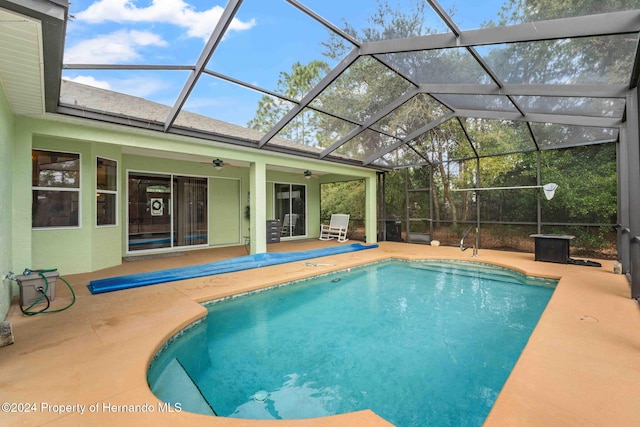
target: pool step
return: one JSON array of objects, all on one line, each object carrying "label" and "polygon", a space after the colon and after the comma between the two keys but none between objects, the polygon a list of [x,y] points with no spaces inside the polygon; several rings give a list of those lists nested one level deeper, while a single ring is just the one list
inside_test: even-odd
[{"label": "pool step", "polygon": [[476,263],[472,264],[468,263],[454,262],[435,262],[433,263],[423,263],[411,265],[413,268],[441,273],[453,274],[460,276],[481,279],[485,279],[512,284],[522,285],[522,284],[554,287],[557,281],[549,279],[537,278],[524,275],[524,274],[499,267]]},{"label": "pool step", "polygon": [[208,415],[217,415],[214,410],[202,394],[199,388],[177,358],[171,360],[155,382],[151,391],[163,401],[171,404],[180,403],[181,409],[191,412]]}]

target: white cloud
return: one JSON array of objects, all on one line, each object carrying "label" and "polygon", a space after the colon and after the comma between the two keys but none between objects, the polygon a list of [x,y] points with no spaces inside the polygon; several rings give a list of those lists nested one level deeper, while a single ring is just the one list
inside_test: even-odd
[{"label": "white cloud", "polygon": [[153,46],[165,47],[168,44],[159,36],[150,32],[133,30],[127,31],[122,30],[109,34],[101,35],[94,38],[82,41],[65,50],[64,63],[74,64],[90,63],[97,64],[110,64],[128,62],[134,61],[142,57],[138,51],[138,47]]},{"label": "white cloud", "polygon": [[[117,92],[146,99],[158,94],[163,94],[166,92],[167,82],[156,78],[142,77],[138,77],[118,79],[110,78],[109,81],[103,80],[99,80],[92,76],[84,75],[72,77],[63,77],[64,80],[72,81],[86,85]],[[172,99],[169,104],[173,103]]]},{"label": "white cloud", "polygon": [[99,88],[108,90],[112,90],[110,84],[106,81],[97,80],[92,76],[77,76],[73,78],[63,77],[64,80],[75,82],[82,84]]},{"label": "white cloud", "polygon": [[146,99],[151,99],[154,95],[166,92],[167,82],[165,82],[160,79],[144,77],[137,78],[132,78],[112,81],[113,90],[117,92],[124,93]]},{"label": "white cloud", "polygon": [[[92,23],[101,23],[106,21],[123,22],[167,23],[186,28],[188,36],[201,38],[206,41],[221,16],[224,9],[220,6],[214,6],[210,9],[203,11],[196,11],[194,7],[181,0],[152,0],[150,7],[136,7],[136,0],[99,0],[83,11],[75,14],[77,20]],[[234,18],[229,28],[238,31],[249,29],[255,26],[255,19],[245,22]]]}]

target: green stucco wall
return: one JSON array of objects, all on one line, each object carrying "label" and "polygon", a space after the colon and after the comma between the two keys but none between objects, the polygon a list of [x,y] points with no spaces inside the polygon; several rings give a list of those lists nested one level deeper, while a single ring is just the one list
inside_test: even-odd
[{"label": "green stucco wall", "polygon": [[241,203],[241,182],[239,179],[219,178],[211,178],[209,182],[209,241],[211,246],[220,245],[229,245],[238,244],[241,242],[244,219],[244,209]]},{"label": "green stucco wall", "polygon": [[[83,194],[87,194],[87,201],[83,203],[85,209],[90,211],[85,225],[89,232],[91,240],[90,244],[91,250],[91,270],[93,271],[120,264],[122,259],[122,254],[120,250],[125,220],[122,214],[123,201],[122,197],[126,188],[126,184],[122,178],[122,162],[121,147],[102,143],[91,143],[91,154],[86,162],[88,170],[83,174],[87,179]],[[118,212],[115,226],[96,226],[97,208],[95,195],[97,186],[96,169],[97,157],[116,161],[118,169],[118,180],[117,184],[118,194]]]},{"label": "green stucco wall", "polygon": [[[368,179],[375,184],[375,171],[324,162],[305,161],[303,165],[297,157],[235,148],[226,144],[218,144],[182,137],[61,117],[55,120],[18,117],[14,120],[13,151],[13,182],[9,185],[13,207],[10,226],[0,230],[11,242],[12,261],[7,261],[16,272],[27,268],[58,268],[62,275],[93,271],[120,264],[122,257],[127,254],[127,171],[209,177],[209,233],[211,246],[244,245],[244,237],[252,234],[252,251],[265,251],[265,224],[256,222],[258,218],[272,219],[274,214],[273,197],[273,182],[305,185],[307,189],[307,238],[318,237],[320,224],[320,183],[332,176],[356,179]],[[79,153],[81,158],[81,227],[73,229],[31,230],[31,152],[32,148]],[[96,188],[95,165],[97,156],[118,161],[118,222],[116,226],[96,227]],[[323,178],[306,180],[302,173],[290,173],[268,169],[271,165],[283,168],[322,170]],[[262,211],[252,212],[253,230],[244,214],[251,188],[263,189],[254,193],[260,200],[259,204],[252,200],[253,206],[261,206]],[[241,163],[245,166],[226,165],[220,172],[214,169],[209,161],[216,158]],[[12,120],[11,114],[5,107],[3,120]],[[260,165],[258,173],[252,173],[251,165]],[[8,131],[3,131],[2,138],[8,138]],[[2,207],[4,214],[12,210]]]},{"label": "green stucco wall", "polygon": [[80,272],[80,266],[87,266],[93,270],[94,242],[106,248],[110,246],[98,237],[94,237],[95,221],[95,158],[93,154],[92,144],[82,141],[68,140],[37,135],[33,137],[33,148],[40,149],[73,153],[79,153],[81,165],[80,186],[80,227],[71,229],[33,229],[31,233],[32,250],[31,265],[25,266],[32,269],[41,268],[57,268],[61,275]]},{"label": "green stucco wall", "polygon": [[[12,253],[11,249],[12,239],[11,219],[12,211],[12,164],[11,160],[13,155],[14,123],[13,116],[4,93],[0,85],[0,276],[4,277],[11,268],[12,262]],[[11,300],[11,293],[12,285],[9,280],[3,279],[0,283],[0,320],[5,320]]]}]

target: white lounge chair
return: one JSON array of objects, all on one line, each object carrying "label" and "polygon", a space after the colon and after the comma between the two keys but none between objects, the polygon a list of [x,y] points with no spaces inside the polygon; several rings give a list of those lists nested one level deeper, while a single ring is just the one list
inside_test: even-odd
[{"label": "white lounge chair", "polygon": [[332,214],[331,219],[329,225],[321,225],[321,229],[320,240],[329,240],[337,237],[338,242],[345,242],[348,240],[347,235],[349,220],[350,215],[346,214]]},{"label": "white lounge chair", "polygon": [[294,234],[292,233],[295,229],[298,217],[298,214],[285,214],[284,220],[281,229],[281,236],[289,236]]}]

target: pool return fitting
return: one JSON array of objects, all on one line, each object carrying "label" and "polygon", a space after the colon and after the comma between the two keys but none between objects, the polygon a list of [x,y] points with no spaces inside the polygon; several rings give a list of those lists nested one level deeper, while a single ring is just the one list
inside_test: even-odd
[{"label": "pool return fitting", "polygon": [[[76,296],[71,286],[65,279],[61,277],[56,269],[45,269],[35,270],[25,269],[21,275],[16,276],[10,271],[6,278],[18,282],[20,290],[20,308],[23,314],[31,316],[39,314],[54,313],[63,311],[71,307],[76,302]],[[50,304],[55,298],[55,285],[58,278],[64,282],[70,290],[72,297],[72,301],[66,306],[62,308],[53,310],[49,310]],[[33,307],[43,302],[47,305],[38,311],[32,311]]]}]

